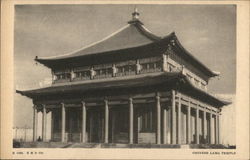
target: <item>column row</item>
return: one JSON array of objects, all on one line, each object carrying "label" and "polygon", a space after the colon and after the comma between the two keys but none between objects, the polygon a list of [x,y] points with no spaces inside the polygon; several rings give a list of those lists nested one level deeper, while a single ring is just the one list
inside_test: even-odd
[{"label": "column row", "polygon": [[[191,107],[190,101],[189,99],[187,104],[185,103],[186,110],[186,114],[185,115],[187,118],[185,122],[186,124],[181,124],[183,123],[181,119],[182,110],[181,94],[179,92],[178,94],[178,98],[176,98],[177,93],[173,89],[172,94],[171,115],[171,143],[174,144],[183,144],[183,142],[181,142],[181,136],[185,136],[185,144],[189,144],[193,143],[198,144],[202,143],[219,144],[219,113],[212,113],[212,111],[206,110],[202,108],[199,108],[197,103],[195,107]],[[192,126],[194,126],[195,133],[194,134],[194,141],[192,141],[192,137],[190,136],[193,136],[192,130]],[[166,141],[165,138],[166,140],[165,134],[163,138],[163,142],[165,145]],[[192,114],[193,115],[195,115],[194,121],[191,121]],[[163,117],[163,122],[165,126],[164,120],[165,121],[167,121],[165,117]],[[180,128],[184,125],[186,127],[184,128]],[[182,133],[182,129],[186,130],[184,131]],[[164,116],[167,114],[163,113]],[[181,135],[181,134],[185,134],[186,135]],[[208,123],[209,121],[209,125],[208,127]],[[209,117],[206,116],[209,115]],[[195,112],[190,112],[193,111]]]},{"label": "column row", "polygon": [[[203,109],[198,108],[198,106],[194,107],[191,107],[190,100],[186,106],[186,113],[185,130],[182,131],[182,119],[181,121],[182,107],[181,94],[178,94],[178,99],[176,99],[176,91],[172,90],[171,99],[171,104],[170,111],[171,115],[170,122],[171,125],[170,130],[170,144],[179,144],[183,143],[181,140],[181,134],[185,134],[185,144],[192,144],[192,126],[195,126],[195,135],[194,139],[196,144],[200,144],[200,133],[205,140],[209,136],[209,143],[214,144],[214,143],[219,144],[219,115],[212,114],[212,113]],[[168,144],[167,130],[168,118],[167,119],[168,114],[166,108],[162,108],[161,104],[161,100],[160,96],[156,93],[155,101],[156,119],[155,123],[156,127],[155,133],[156,137],[156,144]],[[128,101],[129,119],[128,123],[129,123],[128,135],[129,135],[128,141],[130,144],[134,143],[134,110],[133,99],[129,97]],[[104,100],[104,143],[109,143],[109,109],[108,100]],[[86,131],[87,115],[86,106],[85,102],[82,102],[82,123],[81,140],[84,144],[86,141]],[[61,105],[61,120],[62,124],[61,131],[61,141],[65,143],[65,128],[66,122],[65,106],[63,102]],[[47,106],[43,105],[42,112],[43,113],[42,120],[42,140],[45,141],[46,137],[46,107]],[[37,109],[34,105],[33,124],[33,140],[36,141],[37,135]],[[195,118],[194,125],[191,120],[192,109],[195,114]],[[200,118],[200,112],[202,112],[201,117],[201,121]],[[160,112],[163,111],[163,113]],[[206,116],[209,115],[209,117]]]}]

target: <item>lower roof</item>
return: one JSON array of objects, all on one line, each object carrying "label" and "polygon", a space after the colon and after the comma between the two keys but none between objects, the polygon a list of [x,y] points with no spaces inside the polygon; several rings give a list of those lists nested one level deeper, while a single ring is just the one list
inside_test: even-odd
[{"label": "lower roof", "polygon": [[180,73],[176,73],[172,72],[170,73],[159,73],[150,75],[136,76],[132,78],[121,79],[117,78],[113,78],[110,80],[105,80],[89,81],[89,83],[84,82],[72,83],[57,85],[53,85],[49,87],[42,88],[30,90],[20,91],[22,90],[16,90],[16,92],[33,99],[41,96],[45,96],[59,94],[76,93],[80,93],[85,94],[91,91],[92,92],[96,91],[98,92],[102,90],[114,90],[118,89],[119,90],[128,88],[139,87],[143,87],[154,86],[158,85],[167,86],[182,91],[184,91],[207,103],[212,105],[221,107],[224,105],[228,105],[230,102],[223,101],[200,89],[196,87],[190,82],[186,76]]}]

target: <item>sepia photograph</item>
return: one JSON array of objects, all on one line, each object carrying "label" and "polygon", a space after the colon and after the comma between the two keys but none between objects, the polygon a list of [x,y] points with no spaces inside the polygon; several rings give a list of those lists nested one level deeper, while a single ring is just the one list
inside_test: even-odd
[{"label": "sepia photograph", "polygon": [[[235,113],[234,109],[236,69],[236,5],[231,5],[15,5],[15,14],[14,57],[16,90],[14,108],[13,147],[28,147],[97,148],[204,148],[235,148]],[[231,126],[226,125],[230,122]]]},{"label": "sepia photograph", "polygon": [[1,158],[6,159],[228,159],[247,159],[249,152],[249,35],[249,14],[250,3],[244,1],[203,1],[197,0],[184,2],[175,0],[151,2],[147,0],[137,1],[123,1],[53,0],[49,2],[44,0],[37,0],[7,1],[2,4],[1,45],[1,138],[0,142]]}]

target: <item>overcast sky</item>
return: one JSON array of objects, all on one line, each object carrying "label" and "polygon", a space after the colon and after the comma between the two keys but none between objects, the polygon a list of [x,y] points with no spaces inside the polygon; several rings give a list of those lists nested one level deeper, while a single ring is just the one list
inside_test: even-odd
[{"label": "overcast sky", "polygon": [[[65,54],[86,46],[107,36],[126,25],[131,18],[131,13],[133,12],[135,5],[23,5],[15,7],[14,53],[15,81],[15,85],[22,87],[38,87],[39,82],[51,78],[51,73],[49,69],[40,64],[36,65],[34,60],[35,56],[42,57]],[[218,94],[235,94],[236,68],[236,7],[232,5],[140,5],[136,5],[140,13],[140,18],[147,28],[157,35],[164,36],[174,31],[184,47],[197,58],[212,70],[221,72],[220,79],[211,79],[208,88],[210,92]],[[14,116],[15,118],[14,125],[21,126],[25,124],[30,126],[32,121],[32,102],[28,98],[15,94],[15,109]],[[25,116],[25,120],[19,121]]]}]

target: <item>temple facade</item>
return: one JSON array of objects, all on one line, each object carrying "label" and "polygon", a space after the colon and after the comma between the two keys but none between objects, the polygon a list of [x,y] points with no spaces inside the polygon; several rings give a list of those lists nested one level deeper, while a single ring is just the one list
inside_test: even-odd
[{"label": "temple facade", "polygon": [[[207,87],[210,78],[218,76],[220,74],[211,70],[198,60],[181,45],[174,32],[164,37],[159,37],[150,32],[139,19],[139,14],[136,9],[132,14],[132,18],[127,25],[102,40],[91,45],[83,48],[73,53],[65,55],[45,58],[35,57],[36,61],[51,69],[52,77],[53,81],[51,86],[47,87],[30,90],[17,90],[16,92],[28,97],[32,99],[34,104],[33,123],[33,140],[37,141],[38,112],[42,112],[42,140],[46,141],[46,124],[51,123],[51,141],[93,143],[108,143],[143,144],[147,143],[156,144],[220,144],[220,116],[221,108],[229,103],[218,99],[209,93]],[[51,122],[47,121],[47,114],[51,112]]]}]

